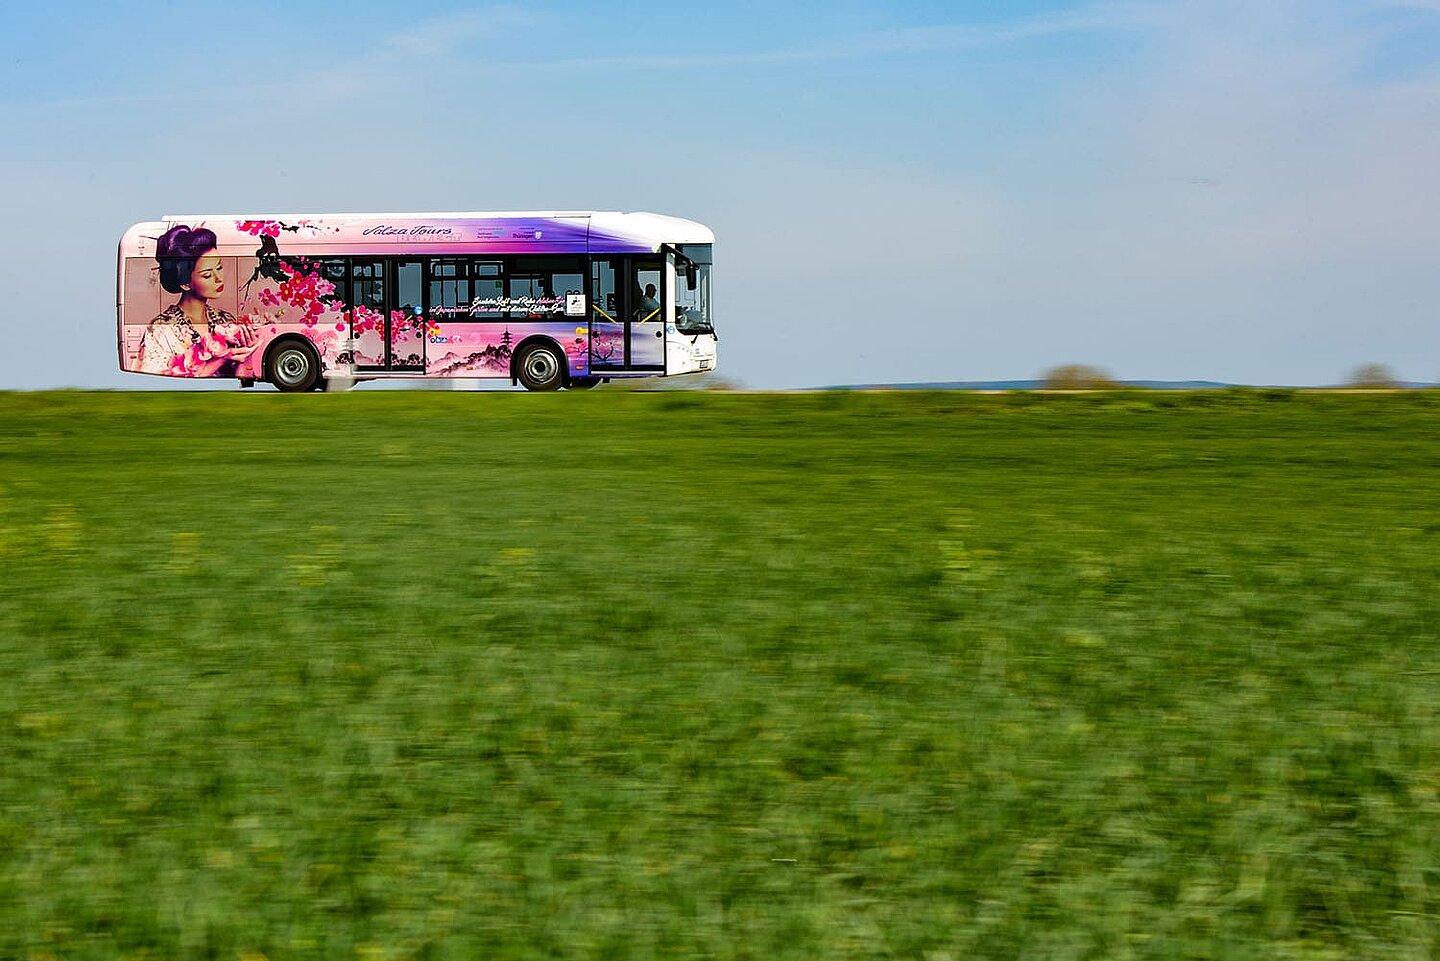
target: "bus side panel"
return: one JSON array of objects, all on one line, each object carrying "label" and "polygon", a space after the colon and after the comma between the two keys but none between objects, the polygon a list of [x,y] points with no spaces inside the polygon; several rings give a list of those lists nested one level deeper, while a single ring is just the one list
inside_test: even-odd
[{"label": "bus side panel", "polygon": [[526,339],[538,335],[552,339],[564,350],[571,376],[582,376],[588,373],[588,329],[581,318],[569,318],[562,321],[549,321],[518,319],[511,321],[470,321],[449,319],[433,322],[428,330],[427,374],[438,377],[510,377],[513,352]]},{"label": "bus side panel", "polygon": [[[140,370],[138,353],[146,327],[162,310],[162,291],[153,257],[128,257],[122,265],[123,302],[121,332],[121,369],[128,371]],[[179,298],[166,294],[168,301],[172,302]]]},{"label": "bus side panel", "polygon": [[[356,341],[351,338],[351,311],[337,294],[335,285],[324,277],[318,264],[298,257],[262,270],[258,257],[238,257],[240,298],[236,314],[237,323],[255,334],[257,347],[236,371],[236,377],[264,379],[263,360],[268,344],[284,334],[297,334],[308,339],[315,348],[326,373],[351,373]],[[356,337],[362,337],[361,328],[372,333],[384,327],[380,313],[359,308],[355,311]]]},{"label": "bus side panel", "polygon": [[[330,285],[309,264],[287,264],[265,276],[258,268],[257,256],[221,256],[225,289],[206,305],[219,322],[199,343],[190,343],[189,329],[176,326],[165,312],[181,302],[181,296],[163,290],[154,257],[128,257],[124,265],[124,301],[121,350],[122,369],[178,377],[220,377],[263,378],[263,358],[267,344],[283,334],[298,333],[312,342],[325,370],[349,372],[349,316]],[[254,340],[253,351],[242,344],[245,339]]]}]

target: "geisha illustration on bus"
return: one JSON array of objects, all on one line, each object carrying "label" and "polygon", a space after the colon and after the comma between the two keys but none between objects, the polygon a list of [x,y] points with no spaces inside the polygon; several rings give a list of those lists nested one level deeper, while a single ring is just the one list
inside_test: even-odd
[{"label": "geisha illustration on bus", "polygon": [[172,227],[157,239],[156,250],[160,284],[165,291],[180,297],[152,319],[141,340],[138,363],[142,372],[194,377],[233,376],[255,348],[259,335],[253,326],[238,322],[234,315],[211,304],[226,288],[224,265],[217,251],[216,233],[204,227],[193,229],[185,224]]}]

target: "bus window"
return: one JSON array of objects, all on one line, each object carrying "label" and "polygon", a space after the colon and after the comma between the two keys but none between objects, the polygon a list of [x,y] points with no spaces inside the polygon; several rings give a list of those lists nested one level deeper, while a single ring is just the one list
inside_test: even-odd
[{"label": "bus window", "polygon": [[505,315],[501,305],[504,294],[502,275],[502,263],[495,261],[471,261],[472,279],[472,298],[469,316],[471,320],[501,320]]},{"label": "bus window", "polygon": [[348,306],[350,302],[349,297],[347,268],[344,258],[327,258],[316,262],[322,278],[334,286],[333,292],[323,298],[328,301],[337,302]]},{"label": "bus window", "polygon": [[578,272],[574,273],[562,273],[558,272],[552,275],[551,284],[552,292],[562,300],[567,294],[584,292],[584,275]]},{"label": "bus window", "polygon": [[[703,334],[714,333],[714,323],[711,296],[712,284],[711,245],[686,245],[678,248],[676,259],[676,309],[675,322],[678,332],[685,334]],[[693,287],[689,278],[694,277]]]},{"label": "bus window", "polygon": [[536,318],[544,316],[547,312],[545,305],[550,296],[547,286],[547,279],[537,274],[531,275],[511,276],[508,280],[508,295],[510,310],[506,313],[509,318]]},{"label": "bus window", "polygon": [[436,321],[452,320],[469,315],[471,303],[470,282],[470,262],[464,260],[432,259],[429,264],[430,287],[429,296],[430,311]]},{"label": "bus window", "polygon": [[640,323],[655,323],[661,320],[660,294],[662,273],[660,265],[651,263],[642,263],[635,266],[633,281],[633,319]]},{"label": "bus window", "polygon": [[381,261],[367,261],[355,260],[353,267],[353,296],[352,305],[382,312],[385,308],[385,263]]}]

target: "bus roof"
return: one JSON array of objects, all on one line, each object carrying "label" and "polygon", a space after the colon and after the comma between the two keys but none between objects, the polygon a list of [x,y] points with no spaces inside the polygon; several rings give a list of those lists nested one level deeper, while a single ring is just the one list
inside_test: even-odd
[{"label": "bus roof", "polygon": [[121,246],[123,256],[154,256],[155,239],[176,225],[213,230],[221,253],[252,253],[258,238],[272,236],[283,253],[298,248],[312,255],[381,255],[405,251],[431,254],[657,252],[666,244],[713,244],[713,231],[695,221],[647,212],[592,211],[513,211],[509,212],[428,212],[237,215],[195,214],[165,216],[162,221],[135,225],[126,234]]}]

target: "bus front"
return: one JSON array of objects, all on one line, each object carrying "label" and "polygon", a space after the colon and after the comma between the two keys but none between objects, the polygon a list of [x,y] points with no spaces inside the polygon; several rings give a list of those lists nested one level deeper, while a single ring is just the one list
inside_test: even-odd
[{"label": "bus front", "polygon": [[717,336],[714,325],[712,294],[713,243],[697,244],[675,244],[668,247],[666,256],[667,290],[672,296],[666,312],[670,320],[666,327],[666,373],[670,375],[714,371],[717,360]]}]

